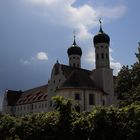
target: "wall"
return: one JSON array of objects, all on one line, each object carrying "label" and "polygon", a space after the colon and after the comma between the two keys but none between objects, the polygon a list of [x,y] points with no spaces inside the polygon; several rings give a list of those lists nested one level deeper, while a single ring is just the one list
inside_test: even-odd
[{"label": "wall", "polygon": [[[103,93],[100,91],[88,89],[80,89],[72,88],[68,88],[66,89],[58,90],[57,93],[57,95],[64,96],[65,98],[69,98],[73,100],[73,102],[74,100],[73,105],[78,104],[80,105],[81,111],[85,111],[83,110],[90,111],[93,107],[95,105],[101,105],[103,104],[102,100],[104,99]],[[89,94],[93,94],[94,96],[94,104],[92,105],[89,104]],[[79,100],[75,100],[75,94],[79,94],[80,95],[80,99]]]}]

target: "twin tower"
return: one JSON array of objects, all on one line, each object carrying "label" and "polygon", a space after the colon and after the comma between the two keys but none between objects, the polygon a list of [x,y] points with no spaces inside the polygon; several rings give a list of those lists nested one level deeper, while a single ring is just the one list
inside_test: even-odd
[{"label": "twin tower", "polygon": [[[95,57],[96,63],[96,69],[101,68],[110,68],[109,51],[110,37],[103,31],[101,23],[100,24],[100,29],[97,35],[95,35],[93,39],[93,43],[95,48],[95,53],[96,59]],[[68,52],[69,60],[69,66],[79,68],[81,68],[81,58],[82,52],[81,48],[77,45],[75,39],[75,34],[74,37],[74,41],[71,47],[69,48],[68,49],[67,54]]]},{"label": "twin tower", "polygon": [[[102,89],[103,92],[108,95],[108,105],[112,104],[113,103],[115,99],[114,98],[114,92],[113,71],[110,67],[109,47],[110,43],[110,37],[103,31],[102,26],[100,21],[100,28],[98,33],[93,38],[93,42],[95,49],[95,59],[96,65],[95,63],[96,68],[93,70],[92,71],[90,77],[99,88]],[[72,45],[68,50],[67,52],[69,57],[69,66],[77,68],[81,68],[81,60],[82,52],[81,48],[77,45],[75,39],[75,35],[74,37],[74,41]]]}]

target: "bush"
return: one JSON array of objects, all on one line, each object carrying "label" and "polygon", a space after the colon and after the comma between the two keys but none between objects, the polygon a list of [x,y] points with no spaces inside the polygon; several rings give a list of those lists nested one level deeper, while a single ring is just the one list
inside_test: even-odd
[{"label": "bush", "polygon": [[46,140],[63,140],[61,139],[68,140],[139,140],[140,136],[140,106],[139,102],[134,103],[130,105],[121,108],[109,107],[94,107],[91,112],[83,112],[79,113],[72,109],[71,102],[72,101],[57,97],[55,99],[56,111],[45,113],[31,114],[24,117],[17,117],[6,115],[0,117],[0,140],[31,140],[35,139]]}]

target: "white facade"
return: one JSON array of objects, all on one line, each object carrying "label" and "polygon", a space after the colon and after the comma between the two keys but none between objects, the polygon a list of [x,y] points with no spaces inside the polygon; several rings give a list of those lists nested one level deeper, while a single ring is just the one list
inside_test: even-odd
[{"label": "white facade", "polygon": [[58,90],[57,95],[63,96],[63,97],[72,99],[73,106],[78,104],[80,108],[80,111],[90,111],[93,107],[93,106],[97,105],[101,106],[99,105],[105,105],[106,103],[106,99],[103,93],[102,92],[97,90],[97,91],[93,89],[76,89],[72,88],[74,89],[66,89]]},{"label": "white facade", "polygon": [[48,108],[47,101],[42,101],[40,102],[36,102],[29,104],[16,105],[15,110],[15,115],[22,116],[32,113],[41,113],[49,111],[48,110]]},{"label": "white facade", "polygon": [[69,56],[69,65],[72,67],[80,68],[81,66],[81,57],[78,55],[73,55]]},{"label": "white facade", "polygon": [[51,100],[53,96],[56,96],[56,91],[60,86],[66,79],[64,75],[60,64],[57,62],[54,66],[52,70],[51,77],[48,83],[48,93],[49,91],[48,98],[48,109],[49,111],[52,110],[53,105]]},{"label": "white facade", "polygon": [[95,49],[96,59],[96,69],[101,68],[110,68],[110,62],[109,58],[110,60],[109,53],[109,44],[107,43],[98,43],[94,45]]}]

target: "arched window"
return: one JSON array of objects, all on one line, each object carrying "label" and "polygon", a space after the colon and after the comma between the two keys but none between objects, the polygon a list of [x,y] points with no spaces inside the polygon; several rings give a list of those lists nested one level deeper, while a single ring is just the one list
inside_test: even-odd
[{"label": "arched window", "polygon": [[75,100],[80,100],[81,98],[79,93],[76,93],[75,96]]},{"label": "arched window", "polygon": [[93,94],[89,94],[89,105],[95,105],[95,95]]},{"label": "arched window", "polygon": [[101,53],[101,58],[104,59],[104,53]]}]

